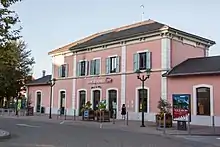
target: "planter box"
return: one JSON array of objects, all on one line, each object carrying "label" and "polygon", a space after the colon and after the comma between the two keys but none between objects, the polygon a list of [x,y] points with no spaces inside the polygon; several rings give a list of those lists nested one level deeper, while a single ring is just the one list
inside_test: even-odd
[{"label": "planter box", "polygon": [[[100,111],[96,111],[96,115],[97,121],[99,121],[104,122],[102,121],[106,122],[108,121],[109,123],[110,121],[110,111],[104,110]],[[101,120],[100,121],[100,119],[101,119]]]},{"label": "planter box", "polygon": [[95,120],[95,114],[94,110],[84,110],[82,114],[84,114],[82,116],[82,120]]},{"label": "planter box", "polygon": [[[160,116],[162,115],[158,114],[156,116],[156,122],[157,126],[163,127],[164,125],[164,120],[163,115],[161,118]],[[172,115],[170,114],[166,114],[166,127],[168,128],[172,127]]]}]

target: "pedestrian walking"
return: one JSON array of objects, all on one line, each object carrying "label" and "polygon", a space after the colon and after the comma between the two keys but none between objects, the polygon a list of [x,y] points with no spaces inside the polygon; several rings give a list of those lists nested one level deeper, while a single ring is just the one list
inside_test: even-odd
[{"label": "pedestrian walking", "polygon": [[122,119],[126,120],[125,119],[126,112],[126,108],[125,104],[123,104],[121,110]]}]

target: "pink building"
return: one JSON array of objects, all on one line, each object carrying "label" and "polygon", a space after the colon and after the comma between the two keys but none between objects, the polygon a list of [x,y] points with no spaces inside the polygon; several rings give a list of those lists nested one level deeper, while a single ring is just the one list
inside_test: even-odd
[{"label": "pink building", "polygon": [[[73,115],[73,111],[76,110],[76,114],[80,116],[80,109],[85,102],[91,101],[93,109],[96,109],[96,105],[100,100],[107,99],[107,109],[112,110],[112,100],[117,103],[117,115],[120,119],[120,110],[122,104],[126,104],[130,119],[137,120],[141,118],[141,98],[144,98],[145,104],[145,119],[151,121],[155,121],[155,115],[158,111],[157,104],[160,98],[169,100],[172,103],[172,94],[191,94],[191,100],[192,124],[199,124],[210,125],[211,122],[210,115],[220,115],[220,108],[213,106],[219,102],[218,97],[219,94],[217,90],[218,81],[219,77],[218,74],[220,70],[217,66],[220,57],[208,57],[209,47],[215,44],[215,42],[168,26],[152,20],[146,21],[102,32],[93,35],[52,51],[48,54],[52,56],[53,64],[52,77],[57,79],[55,86],[53,87],[52,100],[53,113],[57,113],[58,109],[62,108],[67,110],[67,115]],[[29,93],[35,96],[37,91],[42,91],[42,103],[48,111],[49,91],[48,86],[34,86],[29,88]],[[137,79],[137,75],[134,72],[138,69],[143,71],[149,68],[152,70],[150,77],[145,84],[144,96],[142,96],[141,82]],[[199,104],[202,108],[200,110]],[[37,99],[37,97],[32,98]]]}]

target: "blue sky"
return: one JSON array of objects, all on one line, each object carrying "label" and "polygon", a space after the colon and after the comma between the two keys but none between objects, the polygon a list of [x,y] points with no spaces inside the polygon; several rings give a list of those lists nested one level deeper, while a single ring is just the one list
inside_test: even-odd
[{"label": "blue sky", "polygon": [[[218,43],[220,43],[220,20],[218,19],[220,12],[220,0],[212,0],[212,3],[204,0],[186,0],[182,1],[176,0],[103,0],[23,0],[23,2],[16,4],[12,7],[19,15],[23,29],[21,34],[28,45],[28,48],[32,50],[32,54],[35,58],[36,63],[34,67],[34,76],[37,77],[41,76],[42,70],[46,70],[49,75],[51,72],[51,59],[48,55],[49,51],[57,48],[91,34],[101,31],[140,21],[141,19],[141,14],[143,10],[145,11],[144,19],[152,19],[182,30],[215,40],[217,44],[210,49],[210,55],[216,55],[220,54],[220,47]],[[143,3],[144,9],[140,8]]]}]

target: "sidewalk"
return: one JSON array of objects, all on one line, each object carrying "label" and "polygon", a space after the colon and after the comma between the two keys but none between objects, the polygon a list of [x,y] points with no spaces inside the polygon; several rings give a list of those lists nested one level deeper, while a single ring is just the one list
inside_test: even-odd
[{"label": "sidewalk", "polygon": [[[82,121],[81,117],[75,117],[75,120],[73,116],[66,116],[66,120],[64,116],[58,117],[56,116],[58,115],[52,115],[52,119],[49,119],[49,115],[44,115],[24,116],[19,116],[19,117],[12,115],[9,116],[7,115],[0,116],[1,117],[5,118],[24,119],[35,121],[47,122],[64,124],[75,125],[79,125],[87,127],[96,127],[106,129],[117,129],[125,131],[130,131],[139,133],[143,133],[156,134],[160,135],[164,134],[163,128],[158,129],[155,122],[145,122],[146,127],[140,127],[141,123],[141,121],[137,121],[131,120],[128,121],[128,126],[124,120],[115,120],[115,124],[114,125],[112,121],[110,122],[105,122],[101,123],[96,121]],[[166,128],[165,133],[167,135],[185,135],[206,136],[220,136],[220,127],[215,127],[215,133],[213,128],[208,126],[201,126],[191,125],[190,128],[190,134],[189,131],[185,131],[177,130],[176,128],[176,124],[172,124],[175,125],[171,128]]]}]

